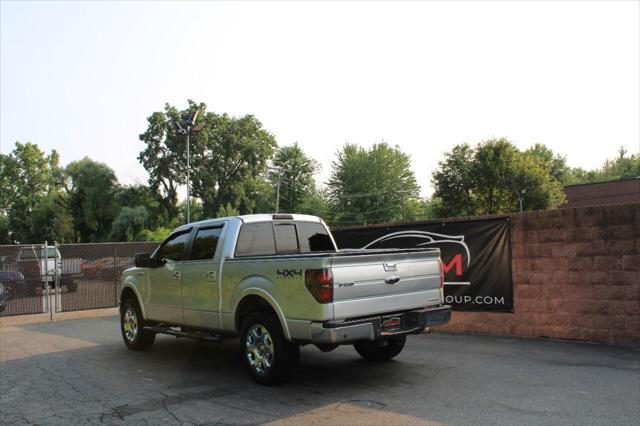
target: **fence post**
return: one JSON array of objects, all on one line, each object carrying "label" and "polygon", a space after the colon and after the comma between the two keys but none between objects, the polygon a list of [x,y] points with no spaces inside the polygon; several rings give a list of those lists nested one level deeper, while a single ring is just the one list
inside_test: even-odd
[{"label": "fence post", "polygon": [[[54,241],[54,254],[54,275],[53,279],[55,295],[55,309],[56,313],[62,312],[62,289],[61,285],[62,263],[62,259],[58,257],[58,246],[56,241]],[[58,262],[60,262],[60,268],[58,268]]]},{"label": "fence post", "polygon": [[114,244],[113,270],[114,288],[114,306],[117,306],[118,296],[118,283],[119,279],[117,271],[117,244]]},{"label": "fence post", "polygon": [[40,254],[41,259],[39,260],[44,262],[44,282],[47,304],[50,315],[50,321],[53,321],[53,309],[51,297],[51,293],[49,283],[48,257],[48,243],[45,239],[44,248]]}]

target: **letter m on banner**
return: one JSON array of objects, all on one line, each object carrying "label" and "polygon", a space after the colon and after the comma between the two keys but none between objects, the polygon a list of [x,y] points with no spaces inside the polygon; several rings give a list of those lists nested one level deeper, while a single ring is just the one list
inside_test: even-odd
[{"label": "letter m on banner", "polygon": [[456,254],[448,264],[446,263],[443,264],[444,273],[448,273],[451,269],[455,267],[455,275],[458,276],[462,276],[463,272],[463,262],[462,255],[460,254]]}]

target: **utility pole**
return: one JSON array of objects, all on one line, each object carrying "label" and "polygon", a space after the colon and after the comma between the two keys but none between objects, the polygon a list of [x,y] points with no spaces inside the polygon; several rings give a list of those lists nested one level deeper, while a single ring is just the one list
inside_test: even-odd
[{"label": "utility pole", "polygon": [[276,198],[275,209],[275,213],[278,213],[279,211],[279,199],[280,193],[281,177],[281,173],[278,174],[277,189]]},{"label": "utility pole", "polygon": [[279,167],[272,166],[268,166],[267,169],[277,173],[276,193],[275,212],[275,213],[279,213],[279,206],[280,190],[282,178],[282,176],[285,171],[290,172],[292,171],[290,170],[285,170]]}]

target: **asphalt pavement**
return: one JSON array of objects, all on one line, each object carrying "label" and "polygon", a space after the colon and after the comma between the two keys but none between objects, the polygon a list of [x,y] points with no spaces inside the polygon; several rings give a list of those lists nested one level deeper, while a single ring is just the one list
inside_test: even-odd
[{"label": "asphalt pavement", "polygon": [[362,361],[351,347],[346,346],[325,354],[310,345],[302,349],[300,367],[291,381],[276,387],[262,387],[251,382],[240,364],[237,339],[217,343],[202,343],[160,335],[149,352],[134,352],[126,349],[120,336],[117,316],[33,324],[0,326],[0,423],[10,425],[33,424],[247,424],[350,424],[557,425],[640,425],[640,350],[592,344],[438,333],[409,337],[405,350],[394,361],[376,364]]}]

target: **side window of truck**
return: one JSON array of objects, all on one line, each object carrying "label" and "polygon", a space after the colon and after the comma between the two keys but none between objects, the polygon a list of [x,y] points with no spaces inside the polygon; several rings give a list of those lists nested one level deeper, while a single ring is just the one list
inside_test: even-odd
[{"label": "side window of truck", "polygon": [[184,250],[189,239],[190,229],[182,232],[174,234],[167,238],[158,251],[156,257],[159,259],[168,259],[174,261],[179,261],[183,260]]},{"label": "side window of truck", "polygon": [[198,230],[191,250],[190,260],[210,260],[214,257],[220,236],[222,230],[222,226],[203,228]]},{"label": "side window of truck", "polygon": [[300,241],[300,251],[304,253],[320,251],[335,251],[335,248],[331,239],[327,231],[323,225],[319,223],[309,222],[298,222],[297,224],[299,241]]},{"label": "side window of truck", "polygon": [[247,223],[242,225],[237,242],[235,255],[238,257],[265,255],[274,255],[276,251],[275,246],[274,234],[271,222],[260,222],[256,223]]}]

